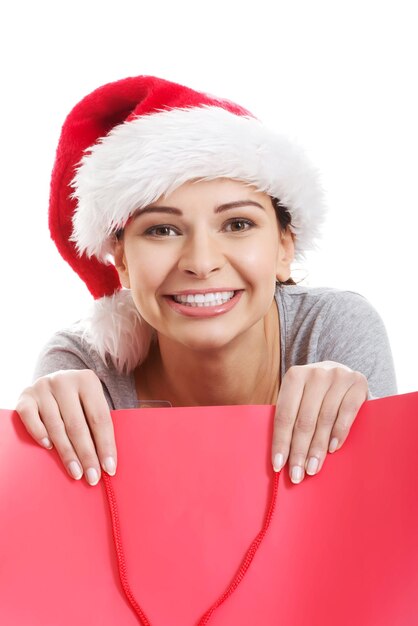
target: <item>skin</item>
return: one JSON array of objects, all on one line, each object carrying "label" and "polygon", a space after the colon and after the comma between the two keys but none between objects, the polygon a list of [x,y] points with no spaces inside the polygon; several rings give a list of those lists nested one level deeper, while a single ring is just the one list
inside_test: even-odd
[{"label": "skin", "polygon": [[[272,450],[272,465],[277,472],[288,462],[291,480],[297,485],[308,473],[312,475],[320,471],[327,455],[342,446],[361,405],[367,399],[368,387],[364,375],[331,361],[292,367],[286,373],[280,386],[280,322],[274,295],[276,280],[284,282],[289,278],[294,252],[292,232],[280,230],[270,197],[243,183],[225,178],[212,181],[188,182],[130,219],[114,249],[115,264],[123,286],[131,289],[134,301],[143,318],[155,329],[158,341],[153,345],[146,360],[134,373],[138,398],[169,400],[173,406],[248,404],[276,404]],[[84,473],[89,484],[97,484],[102,469],[113,475],[116,471],[117,457],[111,417],[96,375],[87,370],[60,372],[40,379],[21,394],[17,409],[29,433],[44,447],[55,446],[70,475],[79,479]],[[213,315],[195,318],[175,308],[171,296],[207,290],[240,292],[234,305]]]}]

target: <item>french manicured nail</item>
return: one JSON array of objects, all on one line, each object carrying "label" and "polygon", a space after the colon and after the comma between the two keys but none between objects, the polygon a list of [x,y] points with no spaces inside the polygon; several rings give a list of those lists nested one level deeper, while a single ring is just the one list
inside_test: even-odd
[{"label": "french manicured nail", "polygon": [[92,486],[96,485],[99,481],[99,475],[96,469],[94,468],[88,468],[86,472],[86,478],[88,483]]},{"label": "french manicured nail", "polygon": [[338,440],[337,438],[333,438],[330,443],[329,448],[329,452],[332,453],[337,449],[338,445]]},{"label": "french manicured nail", "polygon": [[83,472],[80,466],[76,461],[73,461],[69,463],[68,468],[71,475],[74,479],[78,480],[82,477],[83,473]]},{"label": "french manicured nail", "polygon": [[298,466],[294,466],[291,471],[291,479],[293,483],[297,483],[301,482],[303,474],[303,472],[302,467]]},{"label": "french manicured nail", "polygon": [[109,475],[114,476],[116,472],[116,465],[115,461],[113,457],[106,457],[103,462],[103,468]]},{"label": "french manicured nail", "polygon": [[279,471],[282,469],[284,462],[284,456],[280,453],[276,453],[274,457],[273,465],[274,471],[278,472]]},{"label": "french manicured nail", "polygon": [[308,462],[307,468],[306,471],[309,475],[313,475],[317,472],[319,465],[319,459],[315,457],[311,457]]},{"label": "french manicured nail", "polygon": [[43,438],[40,443],[41,443],[42,446],[48,449],[52,449],[53,446],[52,445],[51,441],[47,438]]}]

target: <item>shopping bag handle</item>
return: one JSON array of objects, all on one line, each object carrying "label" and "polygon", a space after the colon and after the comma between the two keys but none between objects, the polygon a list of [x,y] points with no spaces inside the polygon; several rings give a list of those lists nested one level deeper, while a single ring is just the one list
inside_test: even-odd
[{"label": "shopping bag handle", "polygon": [[[126,564],[123,547],[117,502],[115,493],[112,484],[112,478],[104,473],[103,482],[111,518],[113,539],[118,565],[119,574],[123,590],[128,601],[139,619],[139,623],[143,626],[151,626],[151,623],[136,599],[131,589],[128,578]],[[238,587],[248,570],[266,534],[272,519],[276,504],[280,472],[274,474],[272,484],[272,493],[269,506],[261,530],[254,539],[246,552],[241,564],[231,582],[227,588],[202,616],[198,622],[198,626],[204,626],[208,623],[216,609],[230,597]]]}]

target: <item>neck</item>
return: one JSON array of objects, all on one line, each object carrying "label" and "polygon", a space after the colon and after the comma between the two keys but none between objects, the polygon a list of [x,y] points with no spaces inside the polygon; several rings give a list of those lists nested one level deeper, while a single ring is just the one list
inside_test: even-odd
[{"label": "neck", "polygon": [[260,404],[276,404],[280,375],[280,342],[279,321],[276,305],[274,301],[272,307],[261,323],[246,333],[245,337],[239,339],[232,345],[219,349],[202,353],[195,350],[188,350],[183,346],[160,337],[158,343],[153,346],[146,361],[136,372],[137,390],[139,399],[169,400],[173,406],[204,406]]}]

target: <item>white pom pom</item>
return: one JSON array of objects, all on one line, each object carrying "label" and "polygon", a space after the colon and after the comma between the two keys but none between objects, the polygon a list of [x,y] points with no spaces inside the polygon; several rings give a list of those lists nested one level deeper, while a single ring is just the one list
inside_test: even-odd
[{"label": "white pom pom", "polygon": [[98,353],[105,363],[110,359],[119,373],[129,374],[146,358],[153,336],[153,330],[141,317],[133,301],[130,290],[123,289],[110,296],[103,297],[94,303],[91,315],[82,321],[83,333],[84,340],[96,349]]}]

